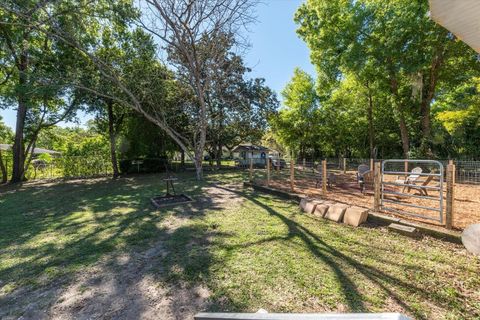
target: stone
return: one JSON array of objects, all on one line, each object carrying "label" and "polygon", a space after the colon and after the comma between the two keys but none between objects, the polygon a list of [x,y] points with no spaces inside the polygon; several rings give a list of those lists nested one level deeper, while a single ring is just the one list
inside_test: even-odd
[{"label": "stone", "polygon": [[306,198],[302,198],[300,202],[300,209],[303,211],[305,211],[305,207],[308,201],[308,199]]},{"label": "stone", "polygon": [[331,204],[325,203],[321,203],[317,204],[314,212],[312,213],[316,216],[321,217],[323,218],[328,210]]},{"label": "stone", "polygon": [[396,232],[403,235],[411,237],[418,237],[421,235],[420,234],[416,228],[410,226],[400,225],[402,224],[391,223],[388,227],[389,230],[392,231]]},{"label": "stone", "polygon": [[322,201],[316,200],[312,200],[308,202],[305,207],[305,210],[304,210],[306,213],[313,214],[315,210],[317,205],[322,203]]},{"label": "stone", "polygon": [[461,237],[463,245],[464,245],[467,250],[468,251],[476,255],[480,255],[480,223],[476,224],[473,224],[467,227],[463,232]]},{"label": "stone", "polygon": [[352,226],[356,227],[363,223],[367,220],[368,214],[368,209],[363,208],[359,207],[350,207],[346,209],[343,220],[344,223]]},{"label": "stone", "polygon": [[331,206],[330,206],[324,217],[327,219],[337,222],[341,222],[343,219],[344,214],[348,206],[344,204],[340,204],[338,203]]},{"label": "stone", "polygon": [[315,211],[315,208],[317,204],[322,203],[322,201],[320,200],[313,200],[305,198],[302,198],[300,202],[300,208],[305,212],[311,214]]}]

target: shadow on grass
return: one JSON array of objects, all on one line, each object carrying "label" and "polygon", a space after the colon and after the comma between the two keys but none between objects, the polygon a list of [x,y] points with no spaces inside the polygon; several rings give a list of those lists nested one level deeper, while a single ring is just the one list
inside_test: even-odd
[{"label": "shadow on grass", "polygon": [[[394,291],[404,291],[411,295],[421,296],[425,301],[429,301],[438,305],[450,305],[458,303],[454,297],[449,296],[438,291],[434,292],[425,290],[417,286],[413,283],[408,283],[398,278],[388,274],[377,268],[360,262],[336,249],[307,228],[282,214],[274,209],[258,200],[257,197],[251,195],[244,192],[228,189],[232,192],[236,192],[258,206],[262,208],[271,215],[276,217],[282,221],[288,228],[288,234],[283,237],[274,237],[262,240],[257,243],[252,243],[244,244],[245,246],[272,241],[283,240],[287,240],[297,237],[301,239],[304,244],[313,255],[328,265],[336,277],[341,287],[344,296],[351,312],[367,312],[368,308],[365,304],[366,296],[359,292],[358,288],[354,281],[349,278],[344,267],[353,268],[383,291],[400,306],[407,312],[420,319],[426,319],[425,314],[419,312]],[[413,266],[402,266],[394,262],[390,263],[401,267],[408,271]],[[389,263],[389,261],[383,261]]]},{"label": "shadow on grass", "polygon": [[[195,246],[184,242],[190,239],[201,239],[206,231],[195,226],[188,227],[162,226],[167,216],[176,219],[197,219],[202,217],[207,210],[220,210],[218,198],[222,195],[204,194],[205,182],[198,183],[191,179],[183,179],[177,187],[179,192],[184,192],[192,196],[197,202],[177,207],[155,210],[150,203],[150,197],[165,192],[165,184],[162,180],[162,176],[143,176],[117,180],[101,179],[82,181],[72,181],[47,185],[22,186],[14,192],[8,191],[0,196],[1,216],[0,235],[0,280],[0,317],[12,313],[19,315],[25,311],[25,302],[35,300],[39,294],[49,293],[49,301],[60,293],[60,288],[72,283],[75,275],[85,267],[98,261],[103,256],[137,247],[141,249],[160,239],[170,245],[169,252],[181,252],[171,258],[172,265],[163,263],[163,268],[169,269],[179,265],[183,269],[186,280],[207,277],[204,274],[211,262],[208,250],[200,250]],[[168,271],[164,278],[168,278],[177,273]]]},{"label": "shadow on grass", "polygon": [[[208,211],[221,210],[225,196],[215,192],[206,194],[207,183],[183,183],[180,192],[185,192],[197,199],[197,203],[170,209],[154,210],[148,201],[151,196],[164,192],[163,180],[158,175],[113,181],[101,181],[94,183],[71,182],[47,188],[37,187],[9,195],[10,199],[0,199],[0,203],[8,209],[0,229],[2,234],[0,256],[13,256],[16,260],[9,265],[0,265],[0,285],[11,283],[21,285],[30,284],[30,289],[7,292],[0,299],[0,315],[29,313],[26,302],[38,301],[38,309],[45,309],[56,300],[49,312],[56,314],[94,317],[134,318],[140,314],[154,313],[164,318],[182,319],[201,310],[220,311],[243,311],[249,309],[248,300],[238,301],[225,292],[210,297],[204,288],[216,281],[211,267],[222,268],[225,262],[218,259],[212,251],[219,249],[234,250],[272,241],[282,241],[298,238],[311,254],[327,265],[335,276],[349,309],[354,312],[368,311],[367,298],[350,275],[353,269],[377,286],[405,310],[419,318],[425,317],[396,293],[402,291],[434,303],[455,303],[454,299],[440,293],[428,292],[374,267],[362,263],[336,248],[303,225],[295,221],[261,201],[272,199],[217,185],[218,189],[246,199],[283,223],[288,229],[287,234],[238,245],[226,245],[223,240],[234,235],[217,231],[215,225],[210,225],[201,219]],[[100,260],[104,256],[109,258],[94,270],[83,273],[83,268]],[[73,286],[74,300],[63,289]],[[31,190],[29,202],[21,199]],[[47,279],[35,279],[38,274],[47,275]],[[83,295],[82,289],[93,293]],[[44,240],[50,236],[60,238]]]}]

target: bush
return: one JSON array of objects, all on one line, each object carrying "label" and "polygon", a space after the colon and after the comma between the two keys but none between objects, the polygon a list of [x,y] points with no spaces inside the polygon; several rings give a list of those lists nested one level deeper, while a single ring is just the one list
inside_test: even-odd
[{"label": "bush", "polygon": [[[119,161],[119,169],[121,174],[138,173],[154,173],[165,172],[166,166],[168,166],[168,160],[164,158],[147,158],[143,159],[127,159]],[[140,161],[142,164],[133,164],[134,161]]]},{"label": "bush", "polygon": [[147,173],[152,173],[165,172],[168,163],[167,159],[161,158],[148,158],[143,160],[143,171]]},{"label": "bush", "polygon": [[119,163],[119,170],[121,174],[126,174],[130,172],[132,165],[131,160],[127,159],[125,160],[120,160]]}]

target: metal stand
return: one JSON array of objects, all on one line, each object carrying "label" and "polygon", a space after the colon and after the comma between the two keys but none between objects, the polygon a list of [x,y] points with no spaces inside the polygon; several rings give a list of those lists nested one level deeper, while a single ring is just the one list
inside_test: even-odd
[{"label": "metal stand", "polygon": [[[177,178],[176,178],[169,177],[164,179],[165,182],[166,180],[167,190],[166,196],[171,196],[176,194],[175,189],[173,183],[174,180],[177,180]],[[173,193],[172,195],[170,192],[170,188],[172,189]]]}]

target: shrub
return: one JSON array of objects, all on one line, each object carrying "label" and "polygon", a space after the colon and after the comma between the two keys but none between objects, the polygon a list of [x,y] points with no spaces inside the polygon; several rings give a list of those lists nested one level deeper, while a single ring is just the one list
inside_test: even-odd
[{"label": "shrub", "polygon": [[126,174],[130,173],[131,167],[132,167],[132,163],[131,160],[127,159],[123,160],[120,160],[119,163],[119,170],[121,174]]},{"label": "shrub", "polygon": [[147,173],[153,173],[164,172],[166,167],[168,164],[167,160],[163,158],[145,158],[143,162],[143,171]]}]

